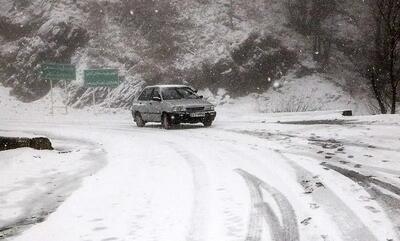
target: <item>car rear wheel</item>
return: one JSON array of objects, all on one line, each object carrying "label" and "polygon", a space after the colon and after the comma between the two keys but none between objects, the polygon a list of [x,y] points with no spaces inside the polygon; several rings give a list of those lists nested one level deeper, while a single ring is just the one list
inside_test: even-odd
[{"label": "car rear wheel", "polygon": [[135,121],[137,126],[140,127],[144,127],[145,125],[146,124],[141,115],[138,111],[135,115]]},{"label": "car rear wheel", "polygon": [[170,116],[168,114],[164,113],[162,117],[162,127],[165,129],[171,129],[172,125],[172,122]]}]

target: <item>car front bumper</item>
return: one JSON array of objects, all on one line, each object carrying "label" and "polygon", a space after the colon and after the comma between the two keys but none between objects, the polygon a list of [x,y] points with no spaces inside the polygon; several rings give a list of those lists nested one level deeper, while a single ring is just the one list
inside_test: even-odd
[{"label": "car front bumper", "polygon": [[214,111],[206,111],[202,112],[174,112],[170,113],[170,117],[172,122],[177,124],[180,123],[198,123],[206,121],[204,120],[210,121],[208,120],[214,121],[216,117],[216,112]]}]

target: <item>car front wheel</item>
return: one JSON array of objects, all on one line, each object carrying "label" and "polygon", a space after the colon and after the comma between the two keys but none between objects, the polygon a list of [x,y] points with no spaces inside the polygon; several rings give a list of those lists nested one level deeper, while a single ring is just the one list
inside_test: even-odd
[{"label": "car front wheel", "polygon": [[171,119],[169,115],[165,113],[164,115],[163,113],[162,120],[162,127],[165,129],[171,129],[172,125]]},{"label": "car front wheel", "polygon": [[139,127],[143,127],[145,126],[145,122],[142,117],[140,113],[138,111],[135,115],[135,121],[137,126]]},{"label": "car front wheel", "polygon": [[202,122],[205,127],[210,127],[212,124],[213,122],[214,121],[209,118],[207,118]]}]

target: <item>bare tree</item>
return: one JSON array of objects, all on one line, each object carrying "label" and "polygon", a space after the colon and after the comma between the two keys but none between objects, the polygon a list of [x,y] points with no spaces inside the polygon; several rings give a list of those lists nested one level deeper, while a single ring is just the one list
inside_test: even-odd
[{"label": "bare tree", "polygon": [[288,20],[290,25],[303,35],[309,36],[312,42],[313,59],[321,64],[321,70],[326,70],[329,64],[332,44],[332,33],[323,27],[324,22],[336,11],[336,0],[287,0],[286,5],[288,12]]},{"label": "bare tree", "polygon": [[160,60],[168,60],[174,58],[179,49],[178,44],[181,40],[181,37],[179,31],[184,27],[182,22],[178,18],[179,14],[177,8],[171,1],[155,0],[123,0],[121,5],[122,9],[122,13],[121,22],[123,22],[125,26],[134,30],[140,30],[145,38],[152,44],[148,54]]},{"label": "bare tree", "polygon": [[234,5],[233,0],[229,0],[229,9],[228,13],[230,24],[231,29],[235,28],[234,27],[233,19],[234,17],[235,12],[234,11]]},{"label": "bare tree", "polygon": [[375,40],[373,48],[373,54],[370,56],[371,60],[367,70],[369,74],[370,84],[375,97],[378,102],[381,113],[387,113],[389,109],[391,114],[396,114],[396,102],[398,93],[400,78],[400,64],[399,60],[400,56],[399,46],[400,40],[400,0],[370,0],[370,5],[375,21]]},{"label": "bare tree", "polygon": [[307,25],[308,26],[310,6],[311,1],[309,0],[287,0],[288,19],[290,24],[298,31],[301,33],[305,34],[309,33]]},{"label": "bare tree", "polygon": [[221,6],[224,10],[224,18],[227,18],[226,22],[226,24],[229,28],[234,29],[234,19],[236,18],[235,11],[236,5],[234,1],[235,0],[217,0],[216,3]]}]

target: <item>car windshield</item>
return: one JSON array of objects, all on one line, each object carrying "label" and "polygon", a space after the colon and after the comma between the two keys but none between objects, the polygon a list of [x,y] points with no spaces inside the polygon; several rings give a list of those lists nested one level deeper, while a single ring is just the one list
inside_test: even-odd
[{"label": "car windshield", "polygon": [[168,88],[164,88],[162,91],[162,95],[164,100],[168,100],[185,99],[196,99],[200,98],[193,90],[187,87],[170,87]]}]

